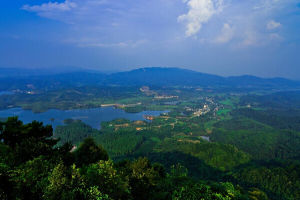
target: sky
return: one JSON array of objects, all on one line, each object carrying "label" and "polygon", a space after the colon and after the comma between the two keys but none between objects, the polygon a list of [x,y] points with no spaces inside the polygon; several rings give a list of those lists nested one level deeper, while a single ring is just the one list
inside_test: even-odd
[{"label": "sky", "polygon": [[0,67],[47,68],[77,67],[111,72],[128,70],[143,67],[177,67],[226,76],[247,74],[265,77],[283,77],[300,80],[300,0],[134,0],[11,0],[0,0]]}]

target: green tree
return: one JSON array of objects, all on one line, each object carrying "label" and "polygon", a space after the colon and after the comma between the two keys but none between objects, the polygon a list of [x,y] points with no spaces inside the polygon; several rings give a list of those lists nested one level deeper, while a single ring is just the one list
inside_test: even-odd
[{"label": "green tree", "polygon": [[25,125],[16,117],[8,118],[6,122],[0,122],[0,140],[2,140],[4,144],[8,145],[12,149],[14,153],[14,157],[15,165],[25,162],[41,155],[51,155],[53,152],[53,148],[58,141],[52,138],[51,139],[53,130],[51,126],[43,126],[43,123],[35,121],[31,123]]},{"label": "green tree", "polygon": [[42,156],[41,156],[22,164],[15,169],[11,171],[10,178],[10,179],[14,184],[14,188],[16,197],[22,199],[42,199],[44,189],[49,183],[48,179],[49,171],[54,167],[52,163],[44,157]]},{"label": "green tree", "polygon": [[87,169],[86,174],[86,179],[88,183],[88,186],[92,187],[96,186],[101,194],[106,194],[114,199],[128,199],[128,198],[130,194],[128,182],[128,178],[119,173],[114,166],[113,162],[110,160],[107,161],[101,160],[95,164],[91,164]]},{"label": "green tree", "polygon": [[13,198],[12,197],[12,187],[9,180],[9,173],[10,167],[4,163],[0,162],[0,199],[4,200]]},{"label": "green tree", "polygon": [[88,199],[91,200],[112,200],[107,194],[103,194],[99,189],[97,186],[92,186],[94,187],[90,187],[88,191]]},{"label": "green tree", "polygon": [[220,200],[239,200],[243,199],[239,191],[235,189],[235,188],[232,184],[227,182],[228,183],[221,183],[213,185],[209,185],[201,183],[183,185],[173,192],[172,199],[175,200],[213,200],[211,199]]},{"label": "green tree", "polygon": [[80,145],[76,151],[75,152],[75,158],[77,166],[82,167],[80,166],[87,165],[93,163],[95,163],[100,160],[108,160],[108,155],[101,145],[97,145],[93,139],[91,138],[86,138]]},{"label": "green tree", "polygon": [[159,183],[160,181],[165,175],[161,173],[161,169],[160,167],[152,166],[148,159],[146,158],[140,158],[130,163],[128,167],[129,167],[130,172],[129,177],[129,182],[132,189],[131,191],[134,199],[138,199],[142,200],[144,199],[148,199],[156,195],[158,188]]},{"label": "green tree", "polygon": [[53,170],[51,174],[48,179],[49,179],[49,185],[46,187],[45,192],[43,198],[49,200],[54,200],[58,199],[63,200],[68,200],[87,199],[88,191],[85,184],[84,180],[80,174],[78,169],[74,165],[69,168],[63,165],[63,163],[59,163]]},{"label": "green tree", "polygon": [[268,200],[268,198],[266,194],[262,191],[256,188],[252,188],[249,192],[248,190],[249,195],[249,199],[254,200]]}]

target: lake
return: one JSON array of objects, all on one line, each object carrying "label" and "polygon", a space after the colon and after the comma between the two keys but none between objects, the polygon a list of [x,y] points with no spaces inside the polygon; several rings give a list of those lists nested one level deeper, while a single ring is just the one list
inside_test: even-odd
[{"label": "lake", "polygon": [[63,110],[51,109],[45,112],[41,113],[34,113],[30,110],[24,110],[20,108],[13,108],[4,110],[0,110],[0,118],[4,118],[14,116],[18,116],[20,120],[26,124],[31,122],[35,120],[51,125],[52,125],[54,129],[57,125],[63,125],[63,120],[68,119],[78,119],[89,125],[94,128],[98,129],[102,128],[100,126],[101,122],[106,121],[110,121],[116,119],[123,118],[134,121],[139,120],[144,120],[144,115],[158,116],[162,113],[169,112],[167,111],[145,111],[138,113],[127,113],[123,110],[112,107],[103,107],[101,108],[85,109]]}]

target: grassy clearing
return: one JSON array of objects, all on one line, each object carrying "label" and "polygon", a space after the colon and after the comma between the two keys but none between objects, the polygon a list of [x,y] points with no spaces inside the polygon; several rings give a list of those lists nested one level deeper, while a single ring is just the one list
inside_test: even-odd
[{"label": "grassy clearing", "polygon": [[218,111],[217,110],[217,115],[221,116],[219,115],[225,115],[233,109],[223,109]]},{"label": "grassy clearing", "polygon": [[234,105],[231,99],[228,98],[228,99],[221,101],[220,102],[221,104],[231,106],[233,107]]}]

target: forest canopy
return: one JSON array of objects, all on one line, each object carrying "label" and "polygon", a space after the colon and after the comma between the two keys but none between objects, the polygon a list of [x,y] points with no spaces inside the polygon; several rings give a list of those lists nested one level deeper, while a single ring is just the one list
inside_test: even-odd
[{"label": "forest canopy", "polygon": [[[162,164],[150,162],[148,158],[142,157],[132,160],[112,161],[105,150],[90,137],[86,139],[74,150],[73,145],[68,143],[58,146],[58,140],[53,138],[53,131],[51,126],[45,126],[41,123],[34,121],[28,124],[24,124],[15,117],[0,123],[0,199],[7,199],[104,199],[183,199],[218,199],[222,200],[235,199],[268,199],[268,195],[272,194],[272,199],[282,199],[299,198],[299,174],[300,164],[291,162],[287,165],[276,163],[265,165],[253,164],[233,170],[224,177],[222,181],[205,180],[191,178],[186,167],[176,162],[167,169]],[[286,185],[287,181],[292,183]]]}]

